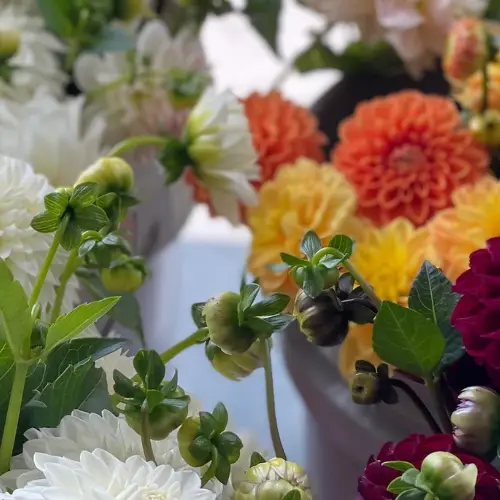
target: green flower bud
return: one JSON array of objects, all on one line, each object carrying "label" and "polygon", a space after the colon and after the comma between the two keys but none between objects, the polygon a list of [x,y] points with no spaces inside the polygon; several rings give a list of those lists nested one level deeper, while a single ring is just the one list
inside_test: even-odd
[{"label": "green flower bud", "polygon": [[255,340],[253,333],[245,328],[239,325],[238,314],[238,305],[241,299],[239,294],[232,292],[225,292],[207,301],[203,309],[203,313],[209,333],[210,338],[221,350],[227,354],[243,353],[248,350]]},{"label": "green flower bud", "polygon": [[134,173],[132,168],[127,162],[120,158],[116,157],[103,157],[80,174],[74,186],[88,182],[97,183],[101,188],[102,193],[108,192],[127,193],[131,191],[134,185]]},{"label": "green flower bud", "polygon": [[420,476],[419,477],[421,484],[426,486],[439,500],[473,500],[475,495],[475,488],[478,472],[477,467],[473,464],[465,465],[453,454],[446,452],[434,452],[426,457],[422,463]]},{"label": "green flower bud", "polygon": [[16,30],[0,30],[0,58],[5,59],[12,57],[18,51],[19,47],[21,41],[20,32]]},{"label": "green flower bud", "polygon": [[209,77],[204,73],[198,71],[194,71],[178,69],[173,69],[168,73],[165,84],[166,89],[168,93],[171,104],[177,109],[190,108],[194,107],[209,83]]},{"label": "green flower bud", "polygon": [[357,372],[354,377],[351,386],[351,392],[353,401],[358,404],[363,405],[368,405],[375,404],[381,401],[380,380],[378,374],[375,372]]},{"label": "green flower bud", "polygon": [[212,365],[218,372],[228,379],[237,381],[247,377],[257,369],[262,367],[261,350],[261,342],[257,339],[246,352],[229,355],[212,342],[208,342],[206,346],[206,354]]},{"label": "green flower bud", "polygon": [[494,456],[499,434],[500,414],[500,396],[493,390],[483,387],[470,387],[463,390],[458,397],[460,402],[457,408],[451,417],[451,421],[454,426],[454,439],[457,446],[477,456],[488,458]]},{"label": "green flower bud", "polygon": [[323,270],[324,285],[324,289],[334,287],[338,283],[340,276],[340,272],[337,267],[331,268],[322,267],[321,269]]},{"label": "green flower bud", "polygon": [[239,485],[235,495],[235,500],[282,500],[286,495],[292,491],[298,492],[300,496],[300,500],[311,500],[312,496],[310,491],[308,478],[303,469],[297,464],[279,458],[275,458],[266,462],[256,465],[248,470],[243,480]]},{"label": "green flower bud", "polygon": [[179,450],[181,455],[188,465],[195,467],[200,467],[206,464],[207,460],[196,457],[191,453],[191,446],[193,442],[198,436],[200,432],[200,417],[188,417],[183,423],[177,434]]},{"label": "green flower bud", "polygon": [[188,147],[188,155],[198,164],[204,165],[207,164],[215,164],[219,162],[222,154],[220,140],[218,135],[214,134],[215,135],[201,135],[195,138],[195,139]]},{"label": "green flower bud", "polygon": [[138,290],[143,284],[145,279],[145,275],[141,269],[139,269],[131,264],[125,264],[125,265],[109,269],[102,269],[100,275],[103,286],[110,292],[115,293],[132,293]]},{"label": "green flower bud", "polygon": [[[160,404],[149,414],[149,423],[150,439],[159,441],[166,438],[186,420],[188,413],[188,406],[180,410]],[[135,405],[130,405],[123,410],[127,422],[131,428],[141,435],[141,409]]]}]

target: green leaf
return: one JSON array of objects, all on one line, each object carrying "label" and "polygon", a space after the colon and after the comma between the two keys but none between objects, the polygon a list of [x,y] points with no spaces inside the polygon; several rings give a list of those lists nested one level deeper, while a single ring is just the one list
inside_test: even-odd
[{"label": "green leaf", "polygon": [[70,198],[68,192],[52,192],[44,197],[44,204],[45,208],[48,213],[57,217],[62,217],[67,207]]},{"label": "green leaf", "polygon": [[279,331],[284,329],[291,323],[295,320],[294,316],[290,314],[280,314],[272,316],[265,318],[265,321],[273,326],[273,331]]},{"label": "green leaf", "polygon": [[110,297],[94,302],[81,304],[69,313],[59,317],[49,328],[47,335],[46,343],[44,351],[45,354],[49,352],[60,343],[71,339],[79,334],[94,323],[108,312],[120,299],[119,297]]},{"label": "green leaf", "polygon": [[420,490],[416,488],[412,488],[401,493],[397,496],[396,500],[425,500],[426,498],[427,493],[424,491]]},{"label": "green leaf", "polygon": [[111,206],[113,202],[117,199],[118,195],[116,193],[110,192],[98,197],[96,200],[96,205],[101,208],[105,209]]},{"label": "green leaf", "polygon": [[160,387],[165,377],[165,366],[157,352],[153,350],[147,350],[143,349],[136,354],[133,361],[134,367],[138,375],[142,380],[147,389],[156,389]]},{"label": "green leaf", "polygon": [[430,376],[439,362],[444,351],[445,343],[443,335],[437,326],[418,312],[388,301],[384,301],[375,319],[373,334],[373,348],[377,355],[384,361],[418,377],[426,378]]},{"label": "green leaf", "polygon": [[[116,394],[129,399],[134,399],[142,403],[144,399],[145,395],[143,390],[139,387],[130,379],[120,372],[119,370],[115,369],[113,373],[114,386],[113,387]],[[164,396],[162,395],[162,401]]]},{"label": "green leaf", "polygon": [[97,184],[93,183],[84,183],[77,185],[74,189],[70,199],[70,203],[71,207],[75,208],[79,207],[83,208],[92,205],[96,199],[97,188]]},{"label": "green leaf", "polygon": [[126,30],[113,26],[106,26],[103,31],[100,37],[90,49],[91,51],[99,54],[103,54],[109,52],[127,52],[135,49],[135,43],[134,39]]},{"label": "green leaf", "polygon": [[69,10],[70,2],[50,0],[38,0],[37,2],[38,6],[47,26],[53,33],[62,38],[67,38],[71,36],[74,28],[69,16]]},{"label": "green leaf", "polygon": [[45,404],[46,408],[33,408],[30,412],[29,418],[30,426],[36,428],[49,427],[57,427],[63,417],[78,409],[90,413],[100,413],[105,409],[111,409],[112,406],[108,392],[105,371],[95,368],[93,359],[89,359],[76,365],[68,366],[58,378],[41,389],[38,399],[41,403]]},{"label": "green leaf", "polygon": [[299,72],[304,73],[320,69],[330,69],[335,68],[339,63],[339,56],[334,53],[329,47],[324,44],[320,37],[318,37],[311,46],[297,56],[294,62],[294,66]]},{"label": "green leaf", "polygon": [[240,457],[241,449],[243,448],[243,444],[241,440],[235,433],[229,431],[225,431],[216,439],[218,451],[229,460],[230,463],[233,464],[237,462]]},{"label": "green leaf", "polygon": [[269,45],[274,52],[277,53],[277,38],[280,14],[282,6],[282,0],[248,0],[244,13],[248,18],[250,22]]},{"label": "green leaf", "polygon": [[303,290],[309,297],[314,298],[320,294],[324,288],[324,278],[322,273],[320,269],[316,266],[310,266],[304,269],[304,275]]},{"label": "green leaf", "polygon": [[286,253],[280,253],[280,258],[281,256],[282,261],[290,266],[298,266],[302,267],[307,265],[307,261]]},{"label": "green leaf", "polygon": [[219,455],[216,469],[215,476],[222,484],[227,485],[229,479],[231,468],[230,464],[227,458],[221,455]]},{"label": "green leaf", "polygon": [[438,367],[437,372],[441,372],[461,357],[464,352],[464,347],[461,333],[451,325],[451,315],[460,297],[459,295],[453,292],[450,280],[436,267],[426,260],[422,266],[412,285],[409,296],[409,307],[419,312],[437,325],[440,329],[445,339],[446,344],[444,353]]},{"label": "green leaf", "polygon": [[483,17],[488,20],[496,21],[500,21],[500,0],[489,0],[489,2],[485,13]]},{"label": "green leaf", "polygon": [[399,477],[391,481],[387,487],[387,491],[388,491],[394,494],[398,494],[411,489],[414,489],[412,485],[407,483],[400,477]]},{"label": "green leaf", "polygon": [[304,253],[310,260],[322,247],[321,241],[317,235],[314,231],[308,231],[303,238],[300,245],[300,249],[302,253]]},{"label": "green leaf", "polygon": [[44,383],[54,382],[68,366],[77,364],[91,357],[95,361],[123,347],[127,342],[127,340],[121,339],[109,339],[97,338],[77,338],[60,344],[53,349],[49,354],[46,360],[46,368],[45,372]]},{"label": "green leaf", "polygon": [[61,225],[61,221],[60,217],[51,213],[45,211],[38,214],[32,219],[31,223],[31,227],[36,231],[40,233],[51,233],[57,231]]},{"label": "green leaf", "polygon": [[31,313],[25,291],[19,282],[14,280],[13,276],[5,261],[0,258],[0,330],[2,340],[6,340],[15,359],[29,358],[29,351],[30,347],[29,342],[32,326],[31,317]]},{"label": "green leaf", "polygon": [[201,433],[208,439],[212,439],[217,433],[218,424],[214,417],[209,413],[203,411],[199,413]]},{"label": "green leaf", "polygon": [[253,283],[246,285],[243,289],[241,293],[241,310],[244,312],[251,307],[257,296],[260,291],[260,286],[256,284]]},{"label": "green leaf", "polygon": [[213,410],[212,415],[216,422],[216,430],[219,434],[223,432],[227,426],[228,422],[228,413],[226,408],[223,403],[218,403]]},{"label": "green leaf", "polygon": [[257,317],[252,317],[245,319],[244,325],[250,328],[256,337],[263,339],[271,337],[274,331],[274,327],[264,319]]},{"label": "green leaf", "polygon": [[205,302],[202,302],[198,303],[192,304],[191,309],[191,315],[193,320],[195,324],[199,329],[207,327],[206,326],[206,322],[203,316],[203,309],[205,305]]},{"label": "green leaf", "polygon": [[267,461],[262,455],[257,452],[253,452],[251,456],[250,463],[250,467],[255,467],[253,466],[258,465]]},{"label": "green leaf", "polygon": [[164,401],[164,395],[161,391],[153,389],[151,389],[146,391],[146,397],[148,412],[152,413],[154,409]]},{"label": "green leaf", "polygon": [[93,230],[98,231],[108,224],[109,220],[104,210],[94,205],[83,207],[77,207],[74,212],[75,217],[75,221],[81,229],[86,230]]},{"label": "green leaf", "polygon": [[331,240],[328,245],[328,246],[337,250],[341,253],[347,258],[348,258],[352,255],[354,247],[354,242],[349,236],[343,235],[335,235]]},{"label": "green leaf", "polygon": [[419,477],[420,471],[415,468],[411,468],[413,469],[406,470],[401,477],[404,482],[411,485],[415,485],[418,475]]},{"label": "green leaf", "polygon": [[409,470],[414,468],[414,465],[411,463],[403,461],[387,461],[382,464],[382,465],[393,469],[399,471],[403,473]]},{"label": "green leaf", "polygon": [[271,295],[267,296],[261,301],[253,305],[247,310],[248,314],[255,316],[268,316],[278,314],[282,312],[288,305],[290,301],[290,297],[286,294],[280,293],[276,293]]},{"label": "green leaf", "polygon": [[80,228],[75,222],[70,220],[62,232],[61,241],[61,245],[65,250],[70,251],[75,248],[79,247],[81,241],[82,233]]},{"label": "green leaf", "polygon": [[302,499],[302,495],[299,489],[296,489],[289,491],[283,498],[282,500],[300,500]]},{"label": "green leaf", "polygon": [[97,244],[96,240],[85,240],[80,246],[78,250],[78,253],[79,257],[83,257],[93,251]]},{"label": "green leaf", "polygon": [[197,460],[201,462],[207,463],[210,459],[212,452],[212,445],[211,441],[204,436],[200,435],[194,439],[191,443],[188,448],[189,453]]}]

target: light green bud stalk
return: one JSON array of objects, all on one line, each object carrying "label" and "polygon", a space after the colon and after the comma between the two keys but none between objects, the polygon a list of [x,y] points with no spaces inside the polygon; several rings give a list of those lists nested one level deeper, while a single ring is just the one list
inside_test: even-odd
[{"label": "light green bud stalk", "polygon": [[0,30],[0,58],[5,59],[12,57],[18,51],[21,40],[19,31],[15,30]]},{"label": "light green bud stalk", "polygon": [[309,485],[308,478],[301,466],[294,463],[278,458],[273,459],[250,468],[238,488],[235,495],[235,500],[282,500],[286,495],[292,491],[298,492],[300,496],[300,500],[311,500],[312,496]]},{"label": "light green bud stalk", "polygon": [[102,193],[112,192],[121,193],[127,193],[131,191],[134,185],[134,173],[132,167],[124,160],[118,157],[102,157],[95,163],[82,172],[76,181],[75,186],[84,183],[95,183],[99,185]]},{"label": "light green bud stalk", "polygon": [[434,452],[426,457],[422,463],[419,479],[422,486],[426,486],[439,500],[473,500],[475,495],[475,489],[478,473],[476,465],[472,464],[465,465],[453,454],[446,452]]}]

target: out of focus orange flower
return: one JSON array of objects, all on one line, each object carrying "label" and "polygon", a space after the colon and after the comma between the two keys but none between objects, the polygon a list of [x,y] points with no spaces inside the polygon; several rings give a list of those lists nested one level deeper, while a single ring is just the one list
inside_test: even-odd
[{"label": "out of focus orange flower", "polygon": [[486,150],[461,123],[460,115],[454,103],[448,98],[426,95],[416,91],[404,91],[383,97],[359,103],[353,115],[341,124],[339,133],[340,141],[332,153],[332,161],[354,186],[358,196],[358,215],[371,219],[377,225],[385,224],[398,217],[405,217],[417,226],[421,226],[437,212],[451,205],[451,195],[458,186],[473,183],[486,173],[489,166],[489,157]]}]

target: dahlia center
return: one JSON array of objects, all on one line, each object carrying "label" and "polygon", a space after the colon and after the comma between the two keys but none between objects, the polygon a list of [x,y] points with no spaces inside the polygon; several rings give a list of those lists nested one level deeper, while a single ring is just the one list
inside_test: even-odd
[{"label": "dahlia center", "polygon": [[427,161],[424,153],[420,147],[412,144],[403,144],[405,145],[398,146],[393,149],[389,155],[388,162],[389,167],[397,169],[410,169],[422,166]]}]

